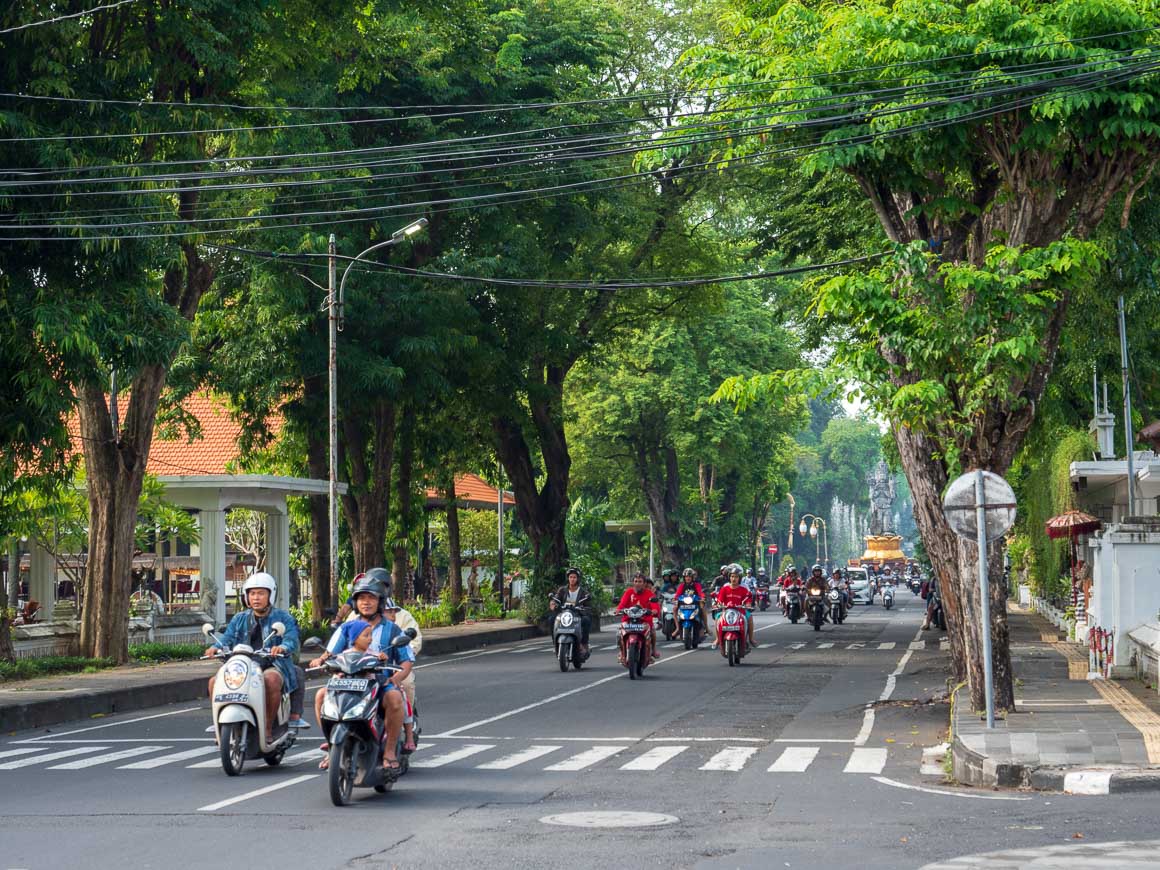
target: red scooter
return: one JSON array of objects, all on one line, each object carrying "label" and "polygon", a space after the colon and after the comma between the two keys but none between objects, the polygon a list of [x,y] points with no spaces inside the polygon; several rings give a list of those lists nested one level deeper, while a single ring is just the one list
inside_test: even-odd
[{"label": "red scooter", "polygon": [[651,613],[644,608],[635,605],[617,612],[622,618],[619,632],[618,641],[620,652],[631,679],[641,678],[651,659],[650,637],[651,633],[650,625],[643,620]]},{"label": "red scooter", "polygon": [[718,635],[721,654],[727,658],[730,667],[739,664],[742,658],[748,651],[747,639],[748,635],[747,618],[750,609],[739,607],[725,607],[717,618]]}]

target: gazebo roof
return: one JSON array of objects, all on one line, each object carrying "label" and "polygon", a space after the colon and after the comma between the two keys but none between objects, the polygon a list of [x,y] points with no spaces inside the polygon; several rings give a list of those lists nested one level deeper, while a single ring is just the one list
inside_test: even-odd
[{"label": "gazebo roof", "polygon": [[[498,506],[499,492],[476,474],[467,473],[455,476],[456,501],[462,506],[475,509],[494,509]],[[426,492],[428,508],[444,507],[445,503],[443,494],[439,489],[431,487]],[[515,505],[515,499],[513,494],[505,490],[503,498],[505,509]]]}]

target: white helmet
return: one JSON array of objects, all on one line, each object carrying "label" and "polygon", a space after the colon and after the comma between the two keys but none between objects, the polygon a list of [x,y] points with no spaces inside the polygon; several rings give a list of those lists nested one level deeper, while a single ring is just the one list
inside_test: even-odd
[{"label": "white helmet", "polygon": [[245,582],[242,588],[243,598],[248,605],[248,592],[252,589],[259,588],[268,590],[270,595],[270,606],[273,607],[276,599],[277,589],[277,583],[274,577],[268,573],[264,572],[257,572],[249,577]]}]

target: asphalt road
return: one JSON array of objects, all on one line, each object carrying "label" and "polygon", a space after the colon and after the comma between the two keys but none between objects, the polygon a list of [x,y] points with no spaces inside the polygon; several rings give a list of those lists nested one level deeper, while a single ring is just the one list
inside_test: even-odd
[{"label": "asphalt road", "polygon": [[[278,769],[251,762],[242,778],[227,778],[217,764],[206,703],[170,706],[7,737],[0,743],[0,868],[171,868],[177,866],[352,868],[403,867],[673,867],[916,868],[976,853],[1018,849],[1025,859],[1043,849],[1062,868],[1070,858],[1050,849],[1156,837],[1154,796],[1084,797],[962,789],[920,772],[922,749],[946,739],[946,658],[936,633],[919,631],[920,603],[904,591],[895,610],[861,606],[844,625],[816,632],[771,613],[757,615],[761,647],[734,669],[708,647],[688,653],[675,645],[636,683],[616,663],[611,631],[593,635],[593,657],[583,671],[560,674],[545,639],[422,661],[418,676],[425,739],[410,773],[386,796],[360,790],[352,807],[334,808],[319,770],[318,731],[312,729]],[[623,822],[626,813],[662,814],[646,827],[605,828],[608,817]],[[572,813],[610,814],[579,817],[582,827],[554,825],[545,818]],[[1008,858],[973,860],[969,866],[1013,867]],[[1073,866],[1092,866],[1090,851]]]}]

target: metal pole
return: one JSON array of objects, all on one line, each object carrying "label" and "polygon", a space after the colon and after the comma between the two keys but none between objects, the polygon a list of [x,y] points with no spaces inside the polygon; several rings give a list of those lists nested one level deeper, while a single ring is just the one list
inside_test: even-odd
[{"label": "metal pole", "polygon": [[655,578],[654,542],[654,527],[652,519],[650,515],[649,524],[649,578]]},{"label": "metal pole", "polygon": [[328,413],[328,441],[329,463],[328,498],[329,546],[329,585],[331,595],[337,594],[338,584],[337,441],[337,325],[338,319],[336,286],[337,282],[336,239],[333,233],[329,236],[328,301],[328,328],[329,336],[328,373],[329,390]]},{"label": "metal pole", "polygon": [[501,599],[506,601],[506,609],[511,610],[511,597],[507,590],[505,583],[504,562],[505,538],[504,517],[504,496],[503,465],[497,461],[498,470],[497,521],[498,536],[497,557],[497,574],[499,585],[499,594]]},{"label": "metal pole", "polygon": [[1128,346],[1127,342],[1124,298],[1122,294],[1118,299],[1118,320],[1121,354],[1124,415],[1128,480],[1128,516],[1134,516],[1136,508],[1135,502],[1134,437],[1132,422],[1129,375]]},{"label": "metal pole", "polygon": [[987,550],[985,481],[983,470],[979,469],[976,473],[975,485],[977,537],[979,572],[984,670],[984,682],[986,713],[986,728],[994,729],[994,704],[991,633]]}]

